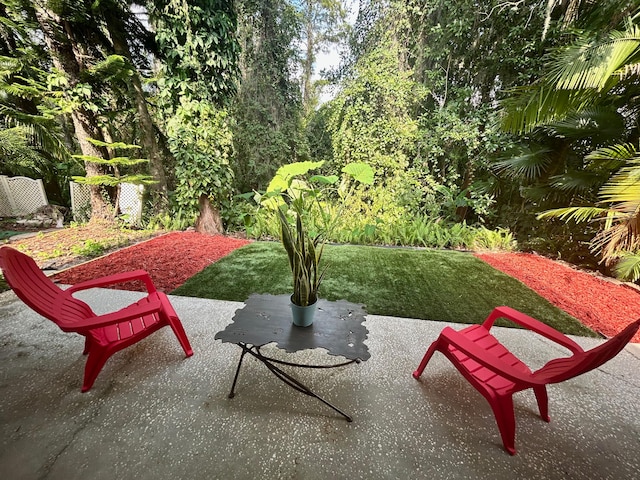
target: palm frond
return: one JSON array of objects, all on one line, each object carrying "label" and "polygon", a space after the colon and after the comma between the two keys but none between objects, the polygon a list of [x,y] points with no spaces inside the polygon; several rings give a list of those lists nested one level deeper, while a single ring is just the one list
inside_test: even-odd
[{"label": "palm frond", "polygon": [[634,253],[630,253],[623,255],[619,262],[615,267],[614,270],[616,277],[622,280],[635,282],[640,280],[640,252],[636,252]]},{"label": "palm frond", "polygon": [[549,180],[552,187],[565,192],[587,192],[592,190],[592,189],[606,180],[602,175],[594,171],[574,171],[551,177]]},{"label": "palm frond", "polygon": [[60,126],[54,119],[48,116],[28,114],[4,104],[0,104],[0,116],[4,116],[4,123],[6,127],[21,127],[25,129],[31,140],[32,145],[39,149],[48,153],[51,157],[63,162],[69,161],[71,157],[70,153],[64,141]]},{"label": "palm frond", "polygon": [[626,161],[634,158],[637,154],[634,144],[627,143],[625,144],[619,144],[605,147],[595,150],[588,155],[585,159],[592,160],[604,160],[613,159]]},{"label": "palm frond", "polygon": [[526,148],[519,155],[506,159],[498,161],[492,164],[491,168],[500,174],[513,179],[518,178],[533,179],[538,178],[551,162],[548,155],[552,151],[548,149],[540,149],[534,150]]},{"label": "palm frond", "polygon": [[602,231],[598,233],[591,243],[591,249],[593,253],[598,254],[602,257],[602,261],[606,264],[610,264],[618,258],[619,258],[622,252],[630,252],[640,250],[640,215],[627,215],[618,216],[617,223],[613,224],[607,219],[607,227]]},{"label": "palm frond", "polygon": [[579,41],[563,50],[554,58],[547,80],[555,88],[559,90],[575,90],[594,89],[598,91],[609,90],[621,77],[613,74],[623,71],[626,64],[630,63],[640,52],[640,27],[630,23],[624,32],[613,31],[607,40]]},{"label": "palm frond", "polygon": [[559,90],[540,82],[533,85],[512,89],[509,96],[500,102],[502,108],[501,115],[501,128],[508,133],[522,134],[529,133],[539,126],[554,121],[560,120],[569,112],[579,111],[591,105],[593,99],[596,94],[591,91],[581,91]]},{"label": "palm frond", "polygon": [[600,139],[612,139],[621,138],[625,131],[625,122],[623,117],[615,108],[591,108],[576,112],[570,112],[561,119],[550,123],[545,128],[552,136],[576,139],[592,137],[596,142]]},{"label": "palm frond", "polygon": [[579,223],[593,220],[608,213],[610,209],[587,206],[582,206],[580,207],[568,207],[549,210],[541,213],[536,217],[537,219],[552,218],[558,218],[566,221],[573,220]]},{"label": "palm frond", "polygon": [[547,73],[535,84],[511,90],[508,97],[500,103],[503,109],[501,125],[505,131],[513,133],[526,133],[543,124],[562,119],[568,112],[584,110],[599,100],[604,92],[609,92],[622,80],[629,77],[629,72],[635,70],[640,58],[640,26],[628,22],[625,31],[613,31],[605,39],[582,39],[562,50],[558,50],[552,55]]},{"label": "palm frond", "polygon": [[629,204],[624,210],[633,212],[640,203],[640,165],[632,165],[634,166],[625,167],[621,169],[614,175],[609,180],[599,191],[600,203],[612,203]]}]

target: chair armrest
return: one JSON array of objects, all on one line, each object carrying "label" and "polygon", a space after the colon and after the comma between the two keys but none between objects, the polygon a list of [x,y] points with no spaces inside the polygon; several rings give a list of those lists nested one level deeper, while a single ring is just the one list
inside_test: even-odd
[{"label": "chair armrest", "polygon": [[540,321],[508,306],[501,306],[495,308],[483,323],[483,326],[488,330],[492,327],[495,321],[499,318],[505,318],[542,336],[570,350],[573,354],[580,353],[584,351],[578,344],[565,335]]},{"label": "chair armrest", "polygon": [[459,350],[478,363],[499,375],[513,382],[540,385],[544,385],[544,382],[537,380],[530,374],[525,373],[504,362],[500,359],[479,346],[459,332],[449,327],[445,327],[440,335],[441,340]]},{"label": "chair armrest", "polygon": [[118,311],[86,319],[80,324],[74,326],[73,331],[79,332],[83,332],[110,325],[130,320],[160,311],[162,307],[162,303],[160,299],[156,298],[143,305],[135,304]]},{"label": "chair armrest", "polygon": [[145,283],[148,293],[155,293],[156,289],[151,278],[147,272],[143,270],[137,270],[133,271],[110,275],[90,280],[73,285],[66,290],[67,292],[72,293],[77,291],[121,283],[134,280],[141,280]]}]

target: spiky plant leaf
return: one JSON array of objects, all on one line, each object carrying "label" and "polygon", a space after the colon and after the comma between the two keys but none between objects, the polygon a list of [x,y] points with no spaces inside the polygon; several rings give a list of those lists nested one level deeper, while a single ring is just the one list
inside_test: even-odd
[{"label": "spiky plant leaf", "polygon": [[294,232],[284,212],[278,208],[278,215],[281,224],[282,242],[287,253],[292,274],[293,286],[292,300],[296,305],[305,306],[315,303],[323,274],[318,274],[320,261],[322,256],[323,246],[319,237],[310,240],[305,230],[300,215],[296,213],[296,226]]}]

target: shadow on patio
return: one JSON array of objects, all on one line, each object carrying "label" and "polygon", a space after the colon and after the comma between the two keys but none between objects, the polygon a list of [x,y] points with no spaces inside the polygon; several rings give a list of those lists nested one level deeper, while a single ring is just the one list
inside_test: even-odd
[{"label": "shadow on patio", "polygon": [[[0,476],[13,479],[214,478],[390,479],[427,478],[638,478],[640,442],[640,352],[637,345],[630,346],[606,366],[566,383],[549,386],[551,424],[544,423],[538,416],[532,391],[515,395],[518,454],[513,458],[504,451],[490,407],[442,355],[436,353],[419,383],[410,376],[427,348],[446,323],[368,315],[366,322],[370,360],[334,370],[296,372],[299,378],[354,417],[352,424],[318,402],[283,385],[254,359],[246,358],[234,399],[226,398],[241,349],[214,340],[214,335],[229,323],[240,303],[171,296],[196,354],[187,360],[168,327],[110,358],[89,393],[79,393],[84,365],[83,338],[60,330],[25,307],[11,292],[0,293],[0,417],[1,421]],[[563,353],[562,349],[533,334],[515,329],[497,329],[497,336],[534,368]],[[139,297],[138,293],[98,289],[78,295],[102,313],[107,300],[127,302]],[[320,363],[329,360],[323,351],[295,354]],[[599,339],[576,338],[585,349],[600,343]],[[276,356],[285,354],[265,346],[264,352]]]}]

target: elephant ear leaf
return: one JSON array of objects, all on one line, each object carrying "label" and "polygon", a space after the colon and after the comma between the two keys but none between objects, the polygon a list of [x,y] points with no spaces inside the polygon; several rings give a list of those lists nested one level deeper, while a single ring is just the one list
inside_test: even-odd
[{"label": "elephant ear leaf", "polygon": [[374,180],[374,172],[372,168],[369,164],[362,162],[356,162],[345,165],[341,172],[348,174],[355,180],[363,184],[372,185]]},{"label": "elephant ear leaf", "polygon": [[324,163],[324,161],[313,162],[309,161],[305,161],[301,162],[296,162],[289,164],[284,165],[279,168],[276,173],[276,177],[280,177],[282,179],[286,182],[288,182],[293,178],[300,175],[305,175],[310,171],[321,167]]},{"label": "elephant ear leaf", "polygon": [[272,193],[280,193],[289,189],[295,177],[302,175],[304,175],[311,170],[317,169],[323,165],[324,161],[313,162],[309,161],[302,162],[297,162],[290,164],[284,165],[279,168],[269,184],[266,191],[267,194]]},{"label": "elephant ear leaf", "polygon": [[309,180],[312,182],[314,182],[331,185],[336,183],[339,179],[339,177],[335,175],[329,176],[317,175],[313,175]]}]

